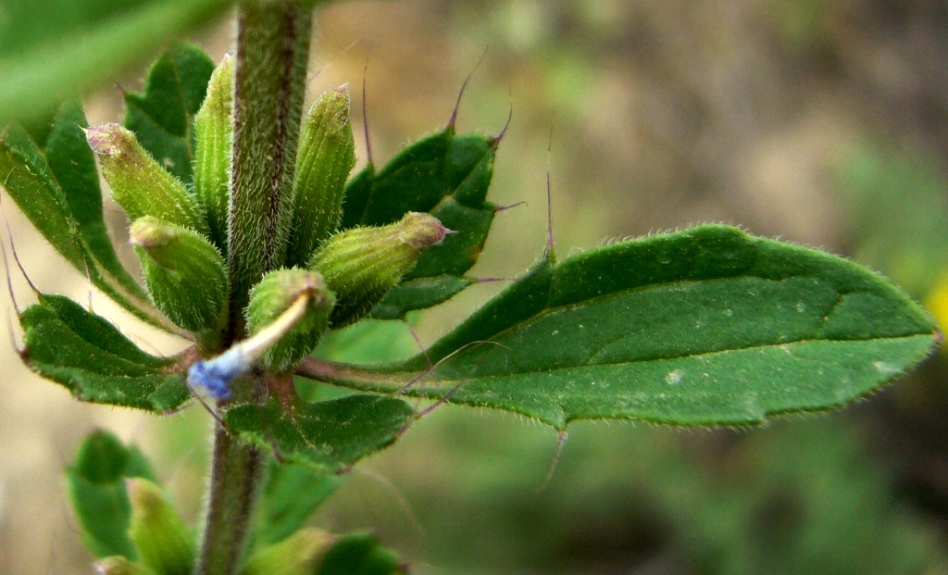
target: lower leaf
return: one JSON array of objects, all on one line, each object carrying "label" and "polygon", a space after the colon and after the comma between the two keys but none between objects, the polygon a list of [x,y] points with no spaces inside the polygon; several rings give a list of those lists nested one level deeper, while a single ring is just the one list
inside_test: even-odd
[{"label": "lower leaf", "polygon": [[401,363],[378,367],[355,367],[311,359],[297,373],[359,389],[391,392],[426,374],[427,380],[414,384],[408,394],[517,412],[560,428],[577,419],[637,419],[676,425],[739,425],[760,423],[773,414],[836,409],[876,390],[928,356],[940,335],[930,315],[882,277],[856,264],[826,253],[752,236],[728,226],[705,226],[592,250],[558,264],[548,258],[421,355]]},{"label": "lower leaf", "polygon": [[288,411],[274,398],[263,404],[247,404],[230,408],[222,418],[230,431],[245,441],[276,452],[276,456],[283,461],[294,462],[332,473],[346,472],[357,461],[393,443],[414,414],[410,406],[402,400],[378,395],[353,395],[334,400],[311,403],[298,401]]}]

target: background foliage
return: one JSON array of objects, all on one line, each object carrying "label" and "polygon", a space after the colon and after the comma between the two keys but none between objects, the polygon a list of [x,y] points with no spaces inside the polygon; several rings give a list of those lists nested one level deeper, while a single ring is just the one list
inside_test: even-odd
[{"label": "background foliage", "polygon": [[[948,106],[941,77],[948,58],[948,14],[941,2],[774,0],[764,3],[554,0],[542,4],[513,0],[453,3],[442,0],[403,0],[387,3],[340,3],[319,16],[310,95],[346,81],[358,85],[367,60],[368,119],[376,163],[381,166],[406,140],[445,126],[460,85],[486,45],[490,46],[462,103],[459,128],[497,133],[512,101],[515,120],[500,147],[490,201],[502,205],[529,203],[499,214],[475,276],[512,277],[520,274],[543,249],[547,130],[555,128],[551,158],[556,245],[561,256],[617,237],[707,221],[741,222],[750,230],[846,253],[885,272],[938,312],[948,308],[946,264]],[[937,358],[909,380],[829,420],[792,420],[749,432],[686,433],[625,425],[580,424],[572,428],[552,480],[541,490],[558,444],[553,431],[496,413],[468,414],[441,408],[406,435],[399,446],[366,462],[320,513],[318,524],[336,529],[377,526],[382,541],[404,551],[424,572],[699,573],[895,573],[944,572],[948,487],[943,358]],[[0,360],[0,572],[80,572],[89,561],[74,535],[62,497],[61,468],[90,429],[101,424],[143,444],[165,484],[196,515],[206,448],[207,417],[196,409],[157,423],[123,411],[74,403],[62,389],[32,377],[5,348]],[[78,273],[68,277],[60,260],[24,224],[18,212],[4,205],[29,273],[39,288],[86,300],[87,283]],[[444,332],[498,286],[483,284],[419,320],[424,342]],[[120,93],[109,86],[88,100],[91,122],[119,119]],[[124,332],[148,349],[175,351],[174,344],[130,319]],[[196,38],[218,59],[230,43],[227,25]],[[400,330],[385,337],[395,357],[413,352],[412,338]],[[114,78],[128,92],[141,92],[143,70]],[[92,293],[97,312],[115,317],[105,297]],[[14,277],[17,294],[30,293],[24,281]],[[112,207],[113,225],[125,217]]]}]

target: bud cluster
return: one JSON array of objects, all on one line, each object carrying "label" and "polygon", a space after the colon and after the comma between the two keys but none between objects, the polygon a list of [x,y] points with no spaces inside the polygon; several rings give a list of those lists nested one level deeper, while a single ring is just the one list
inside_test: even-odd
[{"label": "bud cluster", "polygon": [[427,247],[440,243],[447,231],[436,218],[426,213],[407,213],[400,221],[387,225],[339,230],[347,180],[355,162],[355,149],[349,116],[350,102],[346,86],[331,90],[319,97],[302,120],[294,182],[283,220],[292,222],[282,267],[265,274],[245,298],[235,298],[229,285],[228,244],[236,232],[231,221],[234,85],[234,62],[226,56],[211,77],[206,97],[193,122],[195,147],[193,185],[187,185],[172,175],[140,145],[134,133],[116,123],[93,126],[85,132],[115,199],[131,220],[130,239],[140,261],[145,284],[155,307],[181,328],[193,334],[202,355],[213,356],[223,351],[234,328],[226,323],[236,315],[228,309],[230,300],[250,301],[243,311],[248,339],[216,359],[196,364],[192,381],[206,387],[218,400],[229,396],[229,381],[256,364],[272,372],[285,372],[311,353],[326,329],[343,327],[361,319],[411,270]]}]

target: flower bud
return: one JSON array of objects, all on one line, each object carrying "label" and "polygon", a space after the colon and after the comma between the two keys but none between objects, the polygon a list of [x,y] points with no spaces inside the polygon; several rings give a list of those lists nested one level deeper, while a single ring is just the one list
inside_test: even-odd
[{"label": "flower bud", "polygon": [[330,238],[313,257],[308,267],[321,273],[330,289],[336,294],[337,302],[330,319],[333,328],[342,327],[357,321],[369,313],[388,291],[396,285],[402,276],[413,268],[425,249],[440,242],[448,231],[437,218],[427,213],[409,212],[397,223],[379,227],[356,227],[341,232]]},{"label": "flower bud", "polygon": [[130,230],[130,239],[139,257],[146,284],[155,306],[177,325],[197,334],[216,335],[227,296],[227,281],[224,261],[218,250],[200,234],[183,227],[163,222],[153,217],[141,217],[133,223]]},{"label": "flower bud", "polygon": [[160,575],[190,575],[194,559],[193,539],[187,527],[171,505],[165,498],[158,486],[146,480],[137,478],[126,480],[126,486],[132,510],[129,535],[139,555],[140,562]]},{"label": "flower bud", "polygon": [[247,314],[247,327],[252,336],[271,324],[303,295],[309,296],[305,314],[290,327],[263,355],[260,362],[265,368],[278,371],[287,369],[309,355],[315,348],[321,335],[327,329],[330,314],[336,300],[335,295],[328,289],[322,276],[317,272],[294,268],[277,270],[269,273],[251,290]]},{"label": "flower bud", "polygon": [[194,189],[196,197],[206,212],[212,242],[226,255],[227,240],[228,210],[233,138],[233,121],[234,63],[230,55],[225,55],[209,80],[206,98],[195,117],[194,128],[196,136],[194,175]]},{"label": "flower bud", "polygon": [[290,537],[274,545],[262,549],[254,554],[241,571],[239,575],[309,575],[316,572],[316,568],[322,557],[334,541],[334,537],[330,534],[316,529],[302,529]]},{"label": "flower bud", "polygon": [[342,212],[342,205],[346,180],[355,162],[354,140],[349,119],[350,100],[347,88],[344,86],[323,94],[313,105],[303,122],[297,156],[293,206],[293,226],[287,257],[287,266],[305,265],[315,249],[337,229]]},{"label": "flower bud", "polygon": [[138,564],[132,562],[122,556],[113,556],[99,560],[94,564],[94,568],[97,574],[102,575],[155,575],[152,571]]},{"label": "flower bud", "polygon": [[117,124],[110,123],[89,128],[86,132],[87,141],[99,159],[103,174],[111,189],[113,198],[126,212],[131,221],[144,216],[153,216],[163,221],[191,229],[206,235],[209,231],[196,202],[180,181],[163,169],[139,143],[132,132]]}]

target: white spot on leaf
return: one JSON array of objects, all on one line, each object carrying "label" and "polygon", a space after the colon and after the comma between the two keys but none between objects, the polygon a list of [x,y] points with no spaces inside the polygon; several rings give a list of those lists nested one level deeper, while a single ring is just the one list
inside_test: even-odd
[{"label": "white spot on leaf", "polygon": [[676,385],[680,383],[683,379],[685,375],[685,370],[681,369],[677,369],[668,373],[665,377],[665,382],[670,385]]},{"label": "white spot on leaf", "polygon": [[883,374],[894,374],[902,372],[900,369],[890,364],[878,361],[873,363],[873,367],[879,372]]}]

